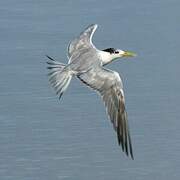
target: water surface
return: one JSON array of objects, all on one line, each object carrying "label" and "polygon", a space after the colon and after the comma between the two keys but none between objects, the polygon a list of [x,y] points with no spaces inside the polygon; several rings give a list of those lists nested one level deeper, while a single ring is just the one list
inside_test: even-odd
[{"label": "water surface", "polygon": [[[180,155],[179,157],[180,143],[179,127],[180,123],[180,85],[179,81],[180,71],[180,57],[179,53],[180,41],[179,37],[180,27],[178,21],[180,17],[180,4],[178,0],[128,1],[113,0],[108,2],[91,0],[43,1],[6,0],[0,2],[0,52],[1,56],[0,65],[0,172],[0,180],[52,180],[56,179],[79,180],[90,179],[107,180],[111,179],[138,180],[150,180],[155,179],[160,180],[179,179]],[[117,144],[116,136],[110,122],[107,118],[103,104],[98,96],[83,85],[75,78],[60,102],[49,85],[47,80],[46,61],[45,54],[51,55],[62,62],[67,62],[66,53],[67,44],[88,25],[92,23],[98,23],[99,27],[94,37],[94,42],[99,49],[104,49],[110,47],[120,48],[137,52],[138,56],[133,59],[125,59],[115,62],[107,67],[115,70],[121,74],[123,80],[128,114],[133,144],[135,160],[126,157],[121,151]]]}]

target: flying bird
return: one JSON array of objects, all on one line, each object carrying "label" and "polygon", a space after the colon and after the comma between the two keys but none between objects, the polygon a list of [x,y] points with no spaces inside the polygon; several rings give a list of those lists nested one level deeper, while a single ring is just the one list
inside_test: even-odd
[{"label": "flying bird", "polygon": [[67,49],[68,53],[68,64],[64,64],[59,62],[48,56],[49,60],[47,63],[49,71],[49,81],[51,85],[60,99],[63,94],[66,90],[71,81],[72,77],[76,77],[89,87],[98,92],[102,98],[104,102],[107,112],[115,130],[117,135],[118,142],[122,149],[128,157],[130,155],[132,159],[134,159],[133,154],[131,139],[128,125],[127,114],[125,108],[125,101],[122,81],[118,73],[109,69],[104,66],[112,62],[116,59],[123,57],[131,57],[135,56],[135,53],[118,49],[109,48],[102,50],[97,49],[92,42],[92,37],[98,26],[97,24],[92,24],[85,29],[78,37],[71,41]]}]

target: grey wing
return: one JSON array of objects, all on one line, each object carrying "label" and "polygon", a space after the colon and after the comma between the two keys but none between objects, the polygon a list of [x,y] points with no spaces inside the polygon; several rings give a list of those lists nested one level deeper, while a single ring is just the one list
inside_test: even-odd
[{"label": "grey wing", "polygon": [[82,49],[94,48],[95,47],[92,42],[92,37],[94,33],[98,26],[97,24],[93,24],[89,26],[80,34],[81,35],[72,41],[70,43],[68,47],[68,56],[69,58],[75,53]]},{"label": "grey wing", "polygon": [[107,69],[102,68],[98,68],[90,71],[79,76],[78,78],[87,85],[89,86],[100,93],[104,102],[111,121],[116,132],[117,132],[117,136],[119,144],[125,152],[127,156],[130,154],[133,160],[133,153],[130,134],[128,126],[127,114],[125,108],[125,102],[122,83],[120,77],[118,73]]}]

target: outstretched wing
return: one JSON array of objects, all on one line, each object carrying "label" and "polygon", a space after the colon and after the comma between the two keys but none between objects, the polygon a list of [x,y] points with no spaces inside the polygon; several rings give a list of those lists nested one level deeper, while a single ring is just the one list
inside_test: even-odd
[{"label": "outstretched wing", "polygon": [[104,102],[110,119],[117,134],[118,141],[121,146],[123,151],[125,151],[125,152],[127,156],[130,154],[133,160],[133,154],[131,141],[130,134],[128,126],[127,114],[125,110],[125,102],[122,82],[118,73],[110,70],[99,67],[95,68],[97,69],[93,69],[77,77],[84,83],[100,93]]},{"label": "outstretched wing", "polygon": [[94,47],[93,43],[92,42],[92,37],[94,33],[97,28],[98,25],[97,24],[93,24],[89,26],[80,34],[81,35],[72,41],[70,43],[68,47],[68,56],[69,58],[75,53],[82,49],[86,49]]}]

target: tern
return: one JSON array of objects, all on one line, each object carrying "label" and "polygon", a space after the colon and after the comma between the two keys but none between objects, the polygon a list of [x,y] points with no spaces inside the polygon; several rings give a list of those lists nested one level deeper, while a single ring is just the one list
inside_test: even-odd
[{"label": "tern", "polygon": [[109,48],[102,50],[97,49],[92,42],[92,37],[98,26],[97,24],[92,24],[85,29],[78,37],[71,41],[67,49],[68,53],[68,64],[64,64],[57,61],[47,55],[49,61],[47,62],[49,71],[49,81],[51,85],[60,99],[63,94],[66,90],[71,81],[72,77],[76,77],[89,87],[98,92],[102,98],[104,102],[107,112],[115,130],[117,134],[118,143],[122,148],[123,152],[125,152],[127,156],[130,156],[134,160],[131,139],[129,130],[127,117],[127,113],[125,109],[125,101],[122,81],[118,73],[109,69],[105,68],[104,66],[112,62],[116,59],[123,57],[131,57],[135,56],[135,53],[118,49]]}]

